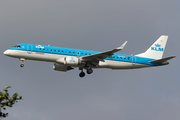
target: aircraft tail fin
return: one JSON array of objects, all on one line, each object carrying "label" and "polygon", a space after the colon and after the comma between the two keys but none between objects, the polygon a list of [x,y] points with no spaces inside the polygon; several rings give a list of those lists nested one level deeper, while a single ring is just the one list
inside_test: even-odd
[{"label": "aircraft tail fin", "polygon": [[159,38],[146,52],[136,55],[135,56],[143,57],[148,58],[157,59],[161,59],[165,50],[165,48],[168,38],[168,36],[164,35],[163,35],[160,37]]}]

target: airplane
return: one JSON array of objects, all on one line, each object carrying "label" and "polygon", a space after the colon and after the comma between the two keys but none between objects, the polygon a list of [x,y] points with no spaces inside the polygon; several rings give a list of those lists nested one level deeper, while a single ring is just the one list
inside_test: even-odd
[{"label": "airplane", "polygon": [[56,47],[48,45],[26,44],[27,43],[19,44],[18,44],[9,49],[7,49],[4,53],[4,55],[11,57],[18,58],[23,63],[19,66],[24,68],[24,61],[27,60],[33,60],[40,61],[53,62],[54,64],[53,66],[54,70],[59,71],[65,72],[73,69],[77,66],[81,71],[79,74],[80,78],[85,76],[85,72],[83,72],[83,68],[87,71],[87,75],[93,73],[93,69],[96,68],[108,68],[113,70],[122,69],[135,69],[139,68],[152,67],[161,66],[169,64],[167,61],[177,56],[166,57],[168,58],[162,58],[163,54],[165,50],[166,43],[168,39],[168,36],[164,35],[163,35],[159,37],[159,38],[148,50],[143,53],[135,55],[131,55],[117,54],[115,53],[123,49],[127,42],[127,41],[123,43],[120,47],[108,51],[102,52],[101,52],[86,50],[74,49],[70,48]]}]

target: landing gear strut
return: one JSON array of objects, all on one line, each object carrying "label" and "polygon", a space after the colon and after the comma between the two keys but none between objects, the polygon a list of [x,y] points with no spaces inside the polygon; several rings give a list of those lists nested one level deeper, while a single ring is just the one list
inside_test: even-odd
[{"label": "landing gear strut", "polygon": [[19,66],[21,67],[24,67],[24,63],[25,59],[24,58],[20,58],[19,60],[23,63]]}]

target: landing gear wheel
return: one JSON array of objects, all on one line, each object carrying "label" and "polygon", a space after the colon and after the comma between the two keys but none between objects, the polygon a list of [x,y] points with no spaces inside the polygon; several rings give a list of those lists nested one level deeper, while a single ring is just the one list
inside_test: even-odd
[{"label": "landing gear wheel", "polygon": [[94,71],[90,68],[91,69],[87,69],[87,74],[92,74],[93,72]]},{"label": "landing gear wheel", "polygon": [[83,72],[82,71],[79,75],[81,78],[85,76],[85,73]]},{"label": "landing gear wheel", "polygon": [[24,67],[24,64],[21,64],[20,67]]}]

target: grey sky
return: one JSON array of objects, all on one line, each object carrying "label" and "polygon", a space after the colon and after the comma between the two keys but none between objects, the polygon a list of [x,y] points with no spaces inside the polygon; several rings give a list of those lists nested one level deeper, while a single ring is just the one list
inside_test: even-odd
[{"label": "grey sky", "polygon": [[25,99],[19,102],[12,108],[6,109],[10,114],[7,120],[48,120],[50,119],[55,120],[59,119],[66,120],[90,120],[94,119],[99,120],[140,120],[144,119],[149,120],[180,120],[180,96],[179,53],[180,23],[179,6],[180,2],[177,0],[151,0],[147,1],[141,0],[135,0],[131,1],[125,0],[65,0],[18,0],[14,1],[8,0],[2,0],[0,3],[0,33],[1,53],[12,46],[19,43],[32,43],[64,47],[92,50],[103,51],[118,47],[127,39],[128,43],[121,53],[124,54],[137,54],[145,51],[160,36],[164,34],[169,36],[169,38],[164,57],[174,55],[178,56],[170,61],[170,65],[156,68],[149,68],[134,70],[122,70],[96,69],[92,75],[87,75],[82,80],[78,75],[80,71],[77,69],[66,73],[54,71],[52,67],[53,63],[40,62],[34,61],[25,61],[25,66],[22,70],[19,66],[21,62],[17,59],[7,57],[1,54],[0,65],[1,78],[0,87],[2,89],[7,85],[11,85],[10,93],[18,92]]}]

